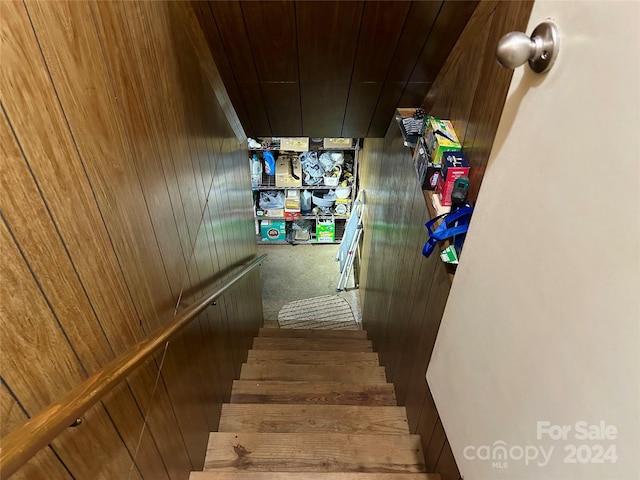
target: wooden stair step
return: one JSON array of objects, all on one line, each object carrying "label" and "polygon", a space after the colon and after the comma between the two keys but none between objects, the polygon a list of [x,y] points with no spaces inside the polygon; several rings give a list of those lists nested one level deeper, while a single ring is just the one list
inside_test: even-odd
[{"label": "wooden stair step", "polygon": [[276,350],[296,350],[327,351],[371,352],[373,351],[371,342],[370,340],[333,338],[328,339],[324,338],[283,338],[255,337],[253,343],[253,349]]},{"label": "wooden stair step", "polygon": [[218,432],[233,432],[237,431],[267,433],[315,433],[324,432],[331,433],[410,434],[404,407],[390,406],[315,405],[283,404],[223,404]]},{"label": "wooden stair step", "polygon": [[363,330],[335,330],[313,329],[295,329],[273,328],[260,328],[258,336],[263,337],[290,338],[328,338],[367,339],[367,332]]},{"label": "wooden stair step", "polygon": [[241,370],[240,380],[270,380],[293,381],[324,381],[347,382],[387,382],[384,367],[370,365],[362,366],[354,366],[348,365],[336,366],[314,365],[294,365],[278,363],[264,364],[250,364],[244,363]]},{"label": "wooden stair step", "polygon": [[327,472],[323,473],[315,472],[221,472],[208,471],[204,472],[192,472],[188,480],[441,480],[440,474],[426,473],[372,473],[350,472]]},{"label": "wooden stair step", "polygon": [[267,403],[290,404],[294,403],[309,404],[392,406],[397,406],[394,387],[392,383],[368,383],[314,382],[261,381],[249,380],[234,380],[230,399],[231,403]]},{"label": "wooden stair step", "polygon": [[268,433],[212,432],[209,437],[207,452],[204,464],[204,470],[256,472],[260,471],[301,472],[307,471],[326,472],[342,472],[419,473],[425,471],[425,467],[419,435],[338,434],[332,433],[313,434],[303,433]]},{"label": "wooden stair step", "polygon": [[276,363],[295,365],[348,365],[357,366],[372,365],[379,366],[379,360],[378,354],[374,352],[357,352],[323,351],[287,350],[250,350],[248,353],[247,364],[266,364],[270,365]]},{"label": "wooden stair step", "polygon": [[441,480],[440,474],[435,473],[372,473],[350,472],[325,472],[321,473],[317,472],[209,472],[191,472],[190,480]]}]

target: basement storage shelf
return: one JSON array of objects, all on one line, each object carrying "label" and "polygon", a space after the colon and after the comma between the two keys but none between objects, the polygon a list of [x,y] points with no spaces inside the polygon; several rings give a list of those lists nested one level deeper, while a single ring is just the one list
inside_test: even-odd
[{"label": "basement storage shelf", "polygon": [[[257,241],[266,244],[295,244],[340,243],[358,189],[358,155],[362,141],[358,139],[303,138],[272,138],[250,141],[249,157],[251,166]],[[266,165],[269,155],[273,156],[275,175],[266,175]]]}]

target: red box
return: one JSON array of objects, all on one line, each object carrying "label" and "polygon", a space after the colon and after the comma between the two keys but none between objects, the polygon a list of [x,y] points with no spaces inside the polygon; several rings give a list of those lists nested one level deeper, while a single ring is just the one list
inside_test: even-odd
[{"label": "red box", "polygon": [[289,211],[285,210],[285,220],[288,221],[299,220],[301,215],[301,211]]},{"label": "red box", "polygon": [[462,176],[468,176],[470,169],[467,159],[463,152],[459,151],[457,152],[445,152],[443,156],[442,171],[436,187],[436,192],[439,196],[440,201],[443,206],[451,206],[451,194],[455,181]]}]

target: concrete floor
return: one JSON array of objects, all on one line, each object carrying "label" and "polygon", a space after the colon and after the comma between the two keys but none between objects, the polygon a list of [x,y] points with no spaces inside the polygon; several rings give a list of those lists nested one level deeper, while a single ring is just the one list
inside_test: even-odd
[{"label": "concrete floor", "polygon": [[269,254],[260,268],[265,326],[270,327],[278,327],[277,318],[280,308],[288,302],[325,295],[338,295],[346,300],[351,307],[357,322],[361,323],[361,314],[358,290],[353,288],[353,275],[349,280],[346,292],[335,292],[340,276],[339,264],[334,259],[338,250],[338,245],[324,245],[320,244],[302,245],[269,245],[257,244],[258,256],[264,253]]}]

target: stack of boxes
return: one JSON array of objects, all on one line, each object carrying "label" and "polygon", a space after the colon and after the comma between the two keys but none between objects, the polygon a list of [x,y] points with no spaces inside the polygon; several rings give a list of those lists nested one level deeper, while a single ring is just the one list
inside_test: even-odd
[{"label": "stack of boxes", "polygon": [[469,165],[454,129],[450,121],[437,119],[429,116],[425,121],[425,130],[424,135],[418,141],[414,154],[414,163],[419,180],[423,189],[428,190],[435,190],[442,206],[451,206],[451,194],[455,181],[462,176],[469,175]]},{"label": "stack of boxes", "polygon": [[294,190],[290,189],[286,190],[285,203],[284,216],[287,221],[299,220],[301,213],[301,199],[299,190]]},{"label": "stack of boxes", "polygon": [[260,225],[261,235],[262,241],[270,242],[277,241],[286,241],[286,224],[284,220],[261,220]]}]

